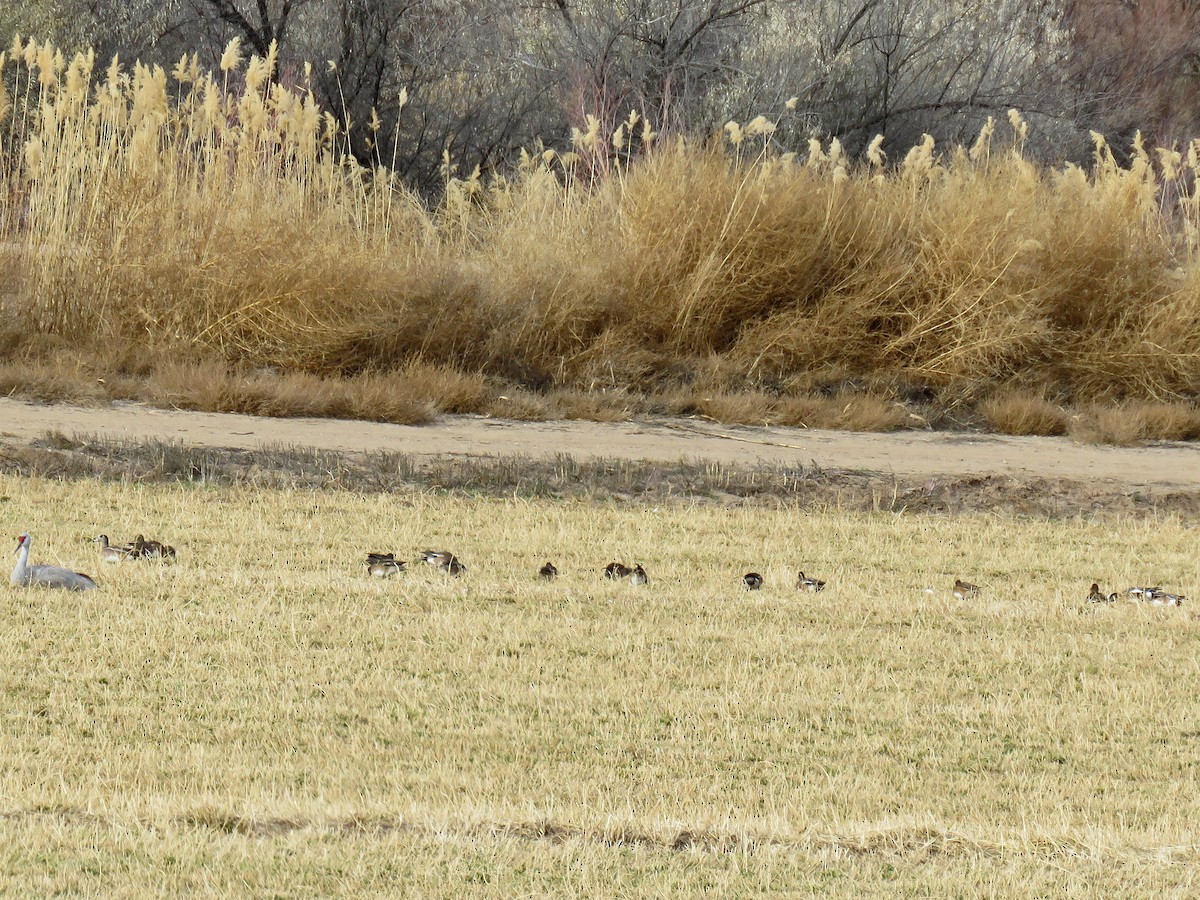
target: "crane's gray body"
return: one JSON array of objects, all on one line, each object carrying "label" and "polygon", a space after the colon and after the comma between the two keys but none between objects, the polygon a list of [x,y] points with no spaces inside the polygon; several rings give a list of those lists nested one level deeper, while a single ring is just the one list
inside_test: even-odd
[{"label": "crane's gray body", "polygon": [[96,582],[85,574],[60,567],[48,565],[29,565],[28,560],[31,543],[30,535],[26,533],[19,536],[17,553],[18,559],[10,578],[10,583],[16,586],[39,586],[78,591],[98,589]]}]

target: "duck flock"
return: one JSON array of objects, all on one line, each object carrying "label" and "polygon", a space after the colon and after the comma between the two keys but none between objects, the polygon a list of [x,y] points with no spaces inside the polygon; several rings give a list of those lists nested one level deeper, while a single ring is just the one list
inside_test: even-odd
[{"label": "duck flock", "polygon": [[[15,586],[58,588],[75,591],[99,589],[98,583],[87,574],[58,566],[29,563],[32,536],[27,532],[17,537],[16,562],[9,581]],[[91,541],[100,547],[101,559],[108,564],[139,560],[171,561],[177,557],[173,546],[154,540],[148,540],[141,534],[128,544],[113,544],[107,535],[101,534]],[[1124,591],[1125,599],[1154,606],[1182,606],[1187,598],[1158,587],[1131,586]],[[390,578],[406,571],[406,560],[396,558],[395,552],[369,552],[363,564],[371,577]],[[452,552],[441,550],[424,550],[417,561],[433,567],[446,575],[461,576],[467,572],[467,566]],[[611,580],[627,580],[632,586],[649,585],[650,578],[640,562],[631,568],[618,561],[613,561],[603,568],[604,577]],[[953,594],[959,601],[975,598],[983,591],[980,586],[955,578]],[[827,582],[808,576],[800,570],[795,589],[804,592],[818,592],[825,588]],[[1086,598],[1090,603],[1113,603],[1121,598],[1119,592],[1106,593],[1094,582]],[[765,578],[758,572],[748,572],[741,578],[744,588],[751,591],[763,588]],[[552,562],[546,562],[536,573],[545,581],[558,577],[558,570]]]}]

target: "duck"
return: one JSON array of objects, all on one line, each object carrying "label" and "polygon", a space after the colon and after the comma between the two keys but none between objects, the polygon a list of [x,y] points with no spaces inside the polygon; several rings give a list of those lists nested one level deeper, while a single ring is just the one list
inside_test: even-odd
[{"label": "duck", "polygon": [[637,564],[629,575],[630,584],[637,586],[645,585],[649,583],[648,575],[641,564]]},{"label": "duck", "polygon": [[763,576],[756,572],[749,572],[743,576],[743,583],[747,590],[760,590],[763,584]]},{"label": "duck", "polygon": [[801,591],[810,592],[817,592],[823,590],[826,584],[825,581],[806,576],[801,570],[798,574],[797,589]]},{"label": "duck", "polygon": [[1087,599],[1089,602],[1096,603],[1115,602],[1117,595],[1116,593],[1105,595],[1100,589],[1098,583],[1092,583]]},{"label": "duck", "polygon": [[954,596],[959,600],[963,600],[977,596],[981,589],[979,586],[956,578],[953,591]]},{"label": "duck", "polygon": [[1151,587],[1131,586],[1125,590],[1127,598],[1133,602],[1139,602],[1152,599],[1155,595],[1161,593],[1161,587]]},{"label": "duck", "polygon": [[176,552],[174,548],[155,540],[146,540],[143,534],[138,534],[130,548],[130,555],[135,558],[160,559],[175,558]]},{"label": "duck", "polygon": [[1149,596],[1149,601],[1152,606],[1182,606],[1187,597],[1170,593],[1156,588]]},{"label": "duck", "polygon": [[628,576],[634,571],[620,562],[614,561],[608,564],[604,570],[605,577],[612,580],[618,580]]},{"label": "duck", "polygon": [[421,552],[422,561],[440,569],[445,573],[458,576],[466,572],[467,568],[454,554],[448,551],[440,551],[426,550]]},{"label": "duck", "polygon": [[100,534],[90,542],[99,544],[102,560],[107,563],[115,563],[130,560],[132,548],[128,545],[111,545],[109,538],[106,534]]},{"label": "duck", "polygon": [[31,535],[26,532],[19,536],[16,553],[18,560],[11,574],[10,583],[15,586],[36,586],[57,588],[75,591],[97,590],[99,586],[89,575],[53,565],[30,565],[28,561],[31,545]]},{"label": "duck", "polygon": [[541,578],[548,580],[554,579],[558,574],[557,568],[550,562],[546,562],[546,564],[540,568],[538,573]]},{"label": "duck", "polygon": [[385,578],[394,576],[405,570],[405,562],[395,559],[394,553],[382,553],[368,552],[365,564],[368,570],[368,574],[373,577]]}]

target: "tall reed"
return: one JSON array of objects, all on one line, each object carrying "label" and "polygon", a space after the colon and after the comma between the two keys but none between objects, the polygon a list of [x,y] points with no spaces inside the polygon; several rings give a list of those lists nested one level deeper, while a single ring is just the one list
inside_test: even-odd
[{"label": "tall reed", "polygon": [[113,62],[99,74],[89,53],[66,60],[54,47],[17,39],[0,63],[10,89],[0,99],[3,264],[18,266],[24,278],[6,302],[21,304],[23,330],[84,344],[141,341],[167,353],[183,349],[227,363],[330,374],[432,363],[538,388],[652,390],[689,385],[786,394],[860,379],[972,392],[993,385],[1021,386],[1065,400],[1191,397],[1200,389],[1200,204],[1194,191],[1200,146],[1150,151],[1137,141],[1129,166],[1120,166],[1100,136],[1091,168],[1038,166],[1023,152],[1028,126],[1015,110],[1001,133],[990,119],[973,146],[937,147],[930,138],[890,165],[879,138],[861,161],[849,159],[836,139],[799,155],[779,151],[768,118],[731,124],[711,140],[659,136],[635,113],[610,135],[594,120],[561,152],[546,149],[491,177],[458,173],[447,155],[445,197],[435,206],[424,205],[379,158],[365,164],[348,154],[344,125],[316,105],[305,76],[292,85],[279,80],[273,54],[245,61],[232,43],[214,74],[186,56],[171,70]]}]

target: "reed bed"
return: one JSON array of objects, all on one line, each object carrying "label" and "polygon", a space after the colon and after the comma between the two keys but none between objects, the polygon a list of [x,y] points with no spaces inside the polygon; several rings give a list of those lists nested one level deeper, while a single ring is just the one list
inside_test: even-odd
[{"label": "reed bed", "polygon": [[[1099,134],[1091,167],[1041,165],[1024,154],[1028,125],[1015,110],[1004,124],[989,120],[972,146],[936,147],[931,138],[894,161],[878,139],[861,159],[850,159],[836,140],[795,155],[776,145],[770,118],[734,123],[710,139],[659,134],[635,112],[611,133],[593,119],[564,148],[525,153],[509,170],[458,172],[447,154],[445,194],[431,203],[407,190],[383,160],[351,157],[343,125],[316,105],[304,84],[277,81],[273,58],[243,60],[235,43],[212,74],[185,56],[170,74],[156,67],[108,65],[18,38],[0,59],[6,93],[0,104],[0,265],[7,274],[0,353],[17,362],[84,355],[107,376],[146,375],[182,362],[226,367],[233,379],[260,370],[333,379],[426,367],[447,384],[482,383],[471,406],[535,419],[596,407],[601,416],[683,402],[740,421],[786,421],[841,396],[864,395],[879,403],[881,428],[906,424],[891,403],[933,397],[972,410],[977,423],[1007,422],[1015,394],[1075,411],[1123,403],[1193,404],[1200,386],[1200,210],[1194,189],[1200,146],[1150,149],[1137,142],[1122,166]],[[1015,414],[1021,428],[1061,429],[1043,410],[1034,424]],[[611,398],[611,402],[554,401],[582,394]],[[867,420],[832,411],[821,421]]]}]

